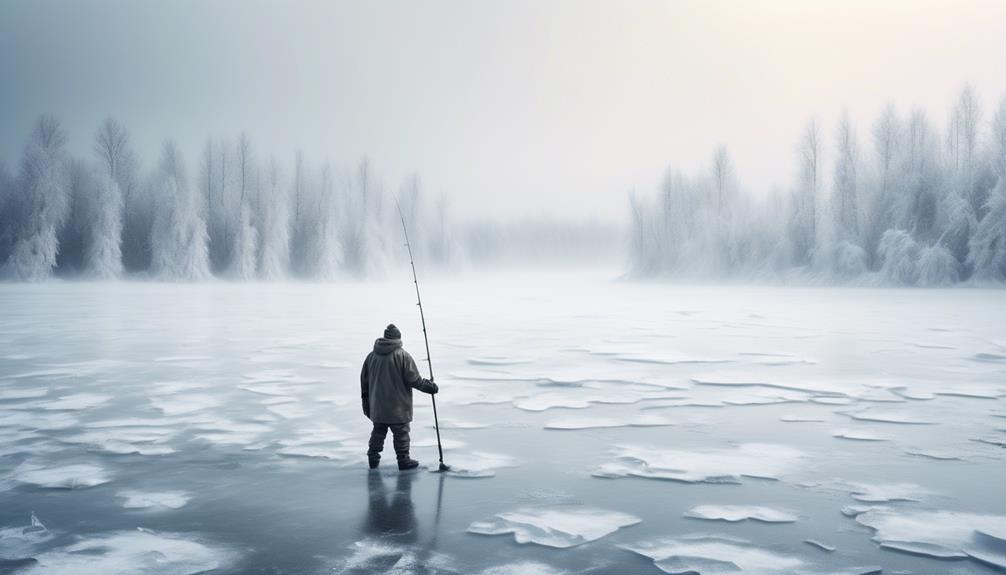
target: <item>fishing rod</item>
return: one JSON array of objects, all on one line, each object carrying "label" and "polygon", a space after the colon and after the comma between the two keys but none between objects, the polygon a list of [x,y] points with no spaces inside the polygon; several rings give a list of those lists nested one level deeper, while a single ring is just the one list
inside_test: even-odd
[{"label": "fishing rod", "polygon": [[[417,303],[420,313],[426,353],[426,358],[431,382],[434,378],[424,313],[422,305],[415,264],[403,211],[396,196],[395,203],[401,221],[405,238],[405,244],[408,250],[417,299]],[[443,452],[439,429],[435,396],[435,394],[431,394],[437,441],[437,445],[439,454],[439,472],[449,471],[450,467],[443,462]]]}]

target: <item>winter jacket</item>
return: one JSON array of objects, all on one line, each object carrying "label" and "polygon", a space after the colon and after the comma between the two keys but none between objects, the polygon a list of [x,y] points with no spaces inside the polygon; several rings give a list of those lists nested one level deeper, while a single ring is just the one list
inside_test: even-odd
[{"label": "winter jacket", "polygon": [[436,384],[421,377],[416,363],[410,354],[404,350],[400,339],[390,339],[380,338],[375,341],[373,352],[369,353],[363,364],[361,374],[361,394],[364,413],[375,423],[397,424],[411,422],[413,418],[412,388],[430,394],[438,392]]}]

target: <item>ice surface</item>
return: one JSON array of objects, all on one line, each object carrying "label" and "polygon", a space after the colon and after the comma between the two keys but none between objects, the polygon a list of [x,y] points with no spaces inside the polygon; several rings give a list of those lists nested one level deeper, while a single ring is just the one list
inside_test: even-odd
[{"label": "ice surface", "polygon": [[182,534],[160,533],[141,529],[133,531],[124,531],[84,538],[65,547],[44,552],[34,557],[39,562],[22,573],[54,575],[77,575],[83,573],[99,573],[103,575],[156,574],[191,575],[225,567],[233,557],[233,553],[222,548],[188,538]]},{"label": "ice surface", "polygon": [[433,575],[460,575],[460,571],[449,556],[413,546],[377,539],[369,538],[353,543],[347,556],[343,558],[329,571],[341,575],[369,575],[377,573],[392,575],[412,575],[418,573]]},{"label": "ice surface", "polygon": [[691,508],[684,513],[685,517],[710,520],[720,520],[730,522],[736,522],[748,519],[769,523],[789,523],[797,521],[797,516],[789,511],[761,506],[737,505],[700,505]]},{"label": "ice surface", "polygon": [[118,497],[125,499],[123,507],[129,509],[177,509],[186,505],[192,496],[184,491],[171,491],[147,492],[132,490],[125,490],[118,493]]},{"label": "ice surface", "polygon": [[618,461],[602,465],[593,475],[597,477],[612,478],[630,476],[691,482],[726,483],[740,483],[742,477],[778,479],[797,468],[805,455],[800,450],[784,445],[750,443],[728,448],[709,449],[698,451],[670,450],[638,446],[624,446],[616,448],[615,453]]},{"label": "ice surface", "polygon": [[601,509],[585,507],[552,507],[550,508],[526,508],[498,514],[487,520],[473,522],[468,528],[468,532],[486,535],[495,535],[512,533],[517,543],[533,543],[549,547],[562,548],[573,547],[599,539],[616,531],[621,528],[640,523],[640,519],[629,514]]},{"label": "ice surface", "polygon": [[1006,516],[987,515],[946,511],[887,509],[869,510],[856,516],[856,521],[874,530],[874,540],[883,547],[911,553],[944,559],[955,558],[980,557],[982,561],[1006,569]]},{"label": "ice surface", "polygon": [[[973,360],[977,353],[999,353],[1006,312],[1002,290],[853,290],[728,287],[597,281],[484,281],[477,273],[457,281],[443,277],[429,287],[432,350],[442,392],[436,398],[449,473],[433,474],[437,460],[430,397],[415,393],[414,454],[428,471],[411,474],[413,486],[388,491],[395,517],[415,516],[410,543],[372,537],[365,453],[370,424],[360,411],[358,368],[379,328],[390,320],[402,325],[409,351],[422,357],[422,338],[414,302],[398,282],[366,282],[175,286],[149,282],[0,286],[0,355],[33,357],[0,361],[0,509],[7,512],[0,529],[17,529],[34,508],[57,536],[32,549],[30,556],[139,526],[157,527],[213,549],[223,540],[243,557],[222,572],[327,573],[362,540],[398,548],[347,572],[382,573],[396,565],[440,573],[657,571],[614,545],[658,535],[677,537],[691,527],[744,535],[750,542],[739,546],[803,561],[796,574],[842,572],[844,563],[884,563],[885,571],[994,573],[979,561],[946,562],[882,551],[867,528],[840,514],[863,515],[886,505],[892,513],[920,512],[936,506],[1003,517],[1006,505],[997,482],[1006,456],[1004,363]],[[512,538],[465,535],[468,524],[505,510],[545,507],[604,508],[638,517],[644,522],[570,553],[514,544]],[[714,503],[784,509],[800,518],[796,526],[702,522],[680,517],[691,506]],[[732,359],[722,364],[623,361],[618,355],[679,360],[670,351],[695,359]],[[976,530],[970,554],[994,562],[994,547]],[[844,441],[830,435],[839,426],[883,443]],[[390,436],[379,475],[397,478]],[[190,493],[193,500],[174,511],[159,494]],[[802,542],[810,536],[840,548],[831,555]],[[451,559],[435,569],[423,561],[439,551]],[[503,293],[499,308],[485,309],[485,293]],[[603,480],[625,476],[688,481],[677,486],[654,480]],[[110,481],[86,490],[44,488]],[[79,465],[94,465],[86,473],[52,470]],[[953,331],[928,331],[953,317]],[[143,508],[125,509],[129,491]],[[780,479],[772,483],[747,479],[747,474]],[[746,448],[746,444],[776,445],[784,450]],[[87,408],[88,395],[109,397]],[[714,554],[709,565],[734,559]],[[954,348],[916,347],[912,341]]]}]

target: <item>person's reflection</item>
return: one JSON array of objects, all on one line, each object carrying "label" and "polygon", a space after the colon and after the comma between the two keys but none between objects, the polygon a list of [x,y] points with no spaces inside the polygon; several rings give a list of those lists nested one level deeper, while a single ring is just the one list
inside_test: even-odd
[{"label": "person's reflection", "polygon": [[417,523],[411,490],[413,481],[419,475],[412,473],[397,473],[396,489],[389,495],[383,476],[377,472],[370,472],[367,477],[369,498],[366,531],[373,535],[392,538],[403,543],[411,543],[417,540]]}]

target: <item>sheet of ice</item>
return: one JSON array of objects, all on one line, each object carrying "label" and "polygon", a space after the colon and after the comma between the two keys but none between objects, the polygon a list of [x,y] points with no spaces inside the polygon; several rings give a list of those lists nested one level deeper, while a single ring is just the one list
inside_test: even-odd
[{"label": "sheet of ice", "polygon": [[668,537],[648,540],[619,547],[653,560],[656,567],[666,573],[681,575],[691,574],[716,575],[731,573],[743,573],[753,575],[792,575],[807,571],[807,564],[799,558],[759,548],[746,540],[714,536]]},{"label": "sheet of ice", "polygon": [[74,575],[85,573],[100,573],[104,575],[151,574],[192,575],[225,567],[235,557],[233,553],[223,548],[199,541],[180,534],[158,533],[143,529],[132,531],[123,531],[83,538],[79,541],[64,547],[44,552],[36,556],[37,564],[24,570],[25,574]]},{"label": "sheet of ice", "polygon": [[565,575],[570,572],[536,561],[519,561],[498,566],[490,567],[479,572],[478,575]]},{"label": "sheet of ice", "polygon": [[670,418],[657,415],[635,415],[630,418],[618,420],[613,418],[593,417],[572,417],[552,420],[545,424],[544,428],[554,430],[573,430],[599,428],[632,427],[645,427],[668,426],[676,424]]},{"label": "sheet of ice", "polygon": [[883,441],[887,441],[890,439],[868,430],[863,430],[859,429],[855,430],[847,429],[837,429],[831,435],[836,438],[858,441],[878,442]]},{"label": "sheet of ice", "polygon": [[91,487],[109,482],[112,476],[102,467],[95,464],[73,464],[46,466],[27,462],[21,464],[10,473],[9,478],[15,481],[47,488],[78,488]]},{"label": "sheet of ice", "polygon": [[34,370],[4,376],[0,379],[34,379],[38,378],[51,379],[84,378],[114,371],[128,364],[124,361],[109,359],[97,359],[87,361],[49,364]]},{"label": "sheet of ice", "polygon": [[761,548],[744,539],[712,535],[691,535],[676,538],[670,537],[652,539],[618,547],[652,559],[656,568],[673,575],[722,575],[742,573],[746,575],[874,575],[882,573],[882,568],[877,566],[838,568],[814,565],[800,558]]},{"label": "sheet of ice", "polygon": [[909,411],[905,410],[895,410],[885,409],[867,408],[859,411],[839,411],[838,413],[845,415],[855,420],[873,422],[888,423],[908,425],[931,425],[937,423],[934,421],[926,420],[921,418]]},{"label": "sheet of ice", "polygon": [[186,505],[191,498],[190,494],[184,491],[170,491],[148,492],[133,490],[125,490],[117,493],[117,496],[124,499],[123,507],[129,509],[150,509],[154,510],[163,509],[178,509]]},{"label": "sheet of ice", "polygon": [[448,474],[454,477],[479,479],[484,478],[494,477],[499,469],[517,466],[516,460],[508,455],[480,451],[470,452],[452,453],[448,454],[446,462],[451,466]]},{"label": "sheet of ice", "polygon": [[546,508],[525,508],[498,514],[487,520],[472,522],[467,532],[486,535],[513,534],[515,541],[521,544],[532,543],[553,548],[569,548],[597,540],[622,528],[639,523],[641,519],[629,514],[601,509],[586,507],[550,507]]},{"label": "sheet of ice", "polygon": [[615,449],[617,461],[603,465],[592,474],[596,477],[613,478],[630,476],[687,482],[730,483],[740,483],[742,477],[779,479],[799,466],[805,454],[799,450],[785,445],[754,443],[748,443],[726,448],[714,448],[695,451],[673,450],[639,446],[620,446]]},{"label": "sheet of ice", "polygon": [[[443,419],[439,421],[439,427],[442,429],[456,429],[460,430],[481,429],[490,427],[489,423],[467,421],[463,420],[447,419]],[[432,424],[426,426],[432,428]]]},{"label": "sheet of ice", "polygon": [[935,495],[932,491],[914,483],[880,484],[850,483],[848,489],[852,498],[858,501],[869,503],[881,503],[901,501],[910,502],[917,502],[930,495]]},{"label": "sheet of ice", "polygon": [[326,369],[342,369],[351,367],[351,364],[349,362],[341,361],[324,361],[319,363],[319,367]]},{"label": "sheet of ice", "polygon": [[762,377],[753,376],[749,374],[726,371],[721,371],[691,376],[691,381],[699,385],[730,387],[762,387],[801,392],[826,396],[845,397],[847,388],[826,381],[804,378],[792,379],[775,378],[771,379]]},{"label": "sheet of ice", "polygon": [[1006,516],[987,515],[946,511],[883,508],[867,511],[856,516],[856,521],[875,531],[874,540],[883,547],[920,555],[944,559],[974,557],[1001,568],[1006,568]]},{"label": "sheet of ice", "polygon": [[790,511],[762,506],[742,505],[698,505],[684,512],[684,517],[709,520],[720,520],[730,522],[737,522],[749,519],[769,523],[789,523],[796,522],[799,517]]}]

